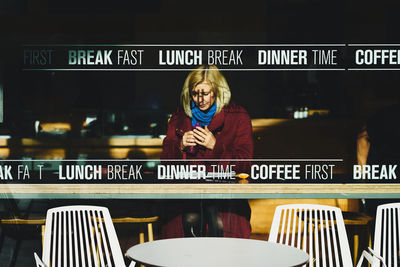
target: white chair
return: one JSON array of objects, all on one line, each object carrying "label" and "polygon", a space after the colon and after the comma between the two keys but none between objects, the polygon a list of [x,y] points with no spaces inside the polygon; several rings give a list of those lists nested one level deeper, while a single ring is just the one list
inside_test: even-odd
[{"label": "white chair", "polygon": [[[391,267],[395,266],[397,267],[400,263],[400,258],[399,260],[400,252],[400,203],[392,203],[378,206],[377,210],[375,226],[374,242],[373,251],[382,258],[376,257],[380,260],[373,261],[371,267],[378,267],[385,266]],[[372,250],[369,248],[370,252]]]},{"label": "white chair", "polygon": [[[118,267],[125,266],[124,260],[108,208],[103,207],[91,206],[65,206],[51,209],[47,211],[42,258],[35,253],[35,258],[37,267]],[[133,262],[130,266],[134,266]]]},{"label": "white chair", "polygon": [[386,267],[386,265],[383,258],[376,253],[375,251],[370,248],[368,248],[368,251],[366,250],[363,251],[360,258],[358,263],[356,267],[361,267],[363,262],[364,258],[371,264],[371,267],[378,266],[379,266],[380,262],[382,262],[382,266],[385,267]]},{"label": "white chair", "polygon": [[322,205],[302,204],[281,205],[276,208],[268,241],[279,243],[295,247],[303,250],[310,255],[310,262],[304,266],[343,267],[349,267],[353,265],[342,213],[340,208]]}]

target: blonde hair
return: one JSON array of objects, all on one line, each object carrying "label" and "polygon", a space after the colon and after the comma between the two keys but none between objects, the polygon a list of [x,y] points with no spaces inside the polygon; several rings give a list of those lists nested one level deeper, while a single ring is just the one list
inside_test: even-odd
[{"label": "blonde hair", "polygon": [[222,109],[225,106],[229,103],[231,96],[230,89],[227,82],[225,78],[215,65],[206,66],[202,65],[188,75],[185,81],[181,94],[181,103],[185,112],[187,116],[192,117],[192,113],[190,105],[191,99],[191,93],[194,88],[199,84],[206,81],[211,85],[215,96],[216,110],[215,115],[219,113]]}]

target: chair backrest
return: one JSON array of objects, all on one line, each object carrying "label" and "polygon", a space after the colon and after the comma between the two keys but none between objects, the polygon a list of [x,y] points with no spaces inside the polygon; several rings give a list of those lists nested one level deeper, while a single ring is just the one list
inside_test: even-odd
[{"label": "chair backrest", "polygon": [[47,266],[56,267],[118,267],[125,266],[124,260],[108,208],[103,207],[91,206],[65,206],[48,210],[46,218],[46,223],[42,259]]},{"label": "chair backrest", "polygon": [[283,244],[295,247],[305,251],[310,255],[310,262],[304,266],[328,267],[346,267],[353,266],[350,250],[342,214],[340,208],[322,205],[302,204],[290,204],[276,207],[269,237],[269,241]]},{"label": "chair backrest", "polygon": [[[400,203],[392,203],[378,206],[377,210],[375,226],[374,243],[374,251],[378,254],[383,257],[384,261],[388,267],[397,266],[400,264],[399,256],[400,250]],[[380,267],[382,263],[376,262],[372,267]]]}]

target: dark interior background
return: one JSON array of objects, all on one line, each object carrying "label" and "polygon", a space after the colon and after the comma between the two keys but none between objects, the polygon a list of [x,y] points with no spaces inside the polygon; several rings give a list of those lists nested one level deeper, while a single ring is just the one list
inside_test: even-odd
[{"label": "dark interior background", "polygon": [[[400,3],[394,0],[376,1],[348,1],[296,0],[208,1],[194,2],[166,0],[139,1],[117,0],[113,1],[43,0],[0,0],[0,58],[3,76],[4,100],[4,119],[3,128],[12,129],[22,135],[29,134],[33,121],[80,121],[88,114],[102,114],[106,117],[111,111],[124,119],[147,115],[162,120],[176,109],[181,88],[187,72],[22,72],[21,46],[25,44],[158,44],[223,44],[228,43],[249,44],[253,43],[268,44],[310,44],[329,43],[338,44],[361,43],[400,43],[398,32],[399,18],[397,13]],[[399,100],[399,74],[395,71],[350,71],[232,72],[226,71],[225,75],[231,87],[233,99],[247,109],[253,118],[287,118],[296,107],[305,107],[316,109],[330,109],[330,118],[365,119],[382,107]]]}]

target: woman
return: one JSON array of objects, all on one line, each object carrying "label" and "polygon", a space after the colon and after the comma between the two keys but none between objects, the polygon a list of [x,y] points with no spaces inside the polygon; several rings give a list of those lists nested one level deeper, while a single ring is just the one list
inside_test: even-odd
[{"label": "woman", "polygon": [[[160,159],[197,159],[190,164],[206,164],[208,172],[214,170],[211,165],[217,165],[221,169],[226,170],[226,166],[233,165],[233,169],[236,173],[249,171],[251,163],[247,161],[235,161],[235,159],[251,159],[253,152],[252,129],[249,115],[243,108],[230,101],[231,95],[229,87],[226,80],[216,66],[202,66],[189,74],[185,81],[181,95],[181,106],[170,119],[168,127],[167,135],[163,142],[163,151]],[[250,216],[250,209],[246,200],[227,200],[189,201],[185,200],[181,202],[178,209],[175,205],[169,212],[169,218],[162,230],[163,237],[202,236],[249,237],[251,231],[249,222]],[[216,159],[211,161],[199,162],[198,159]],[[222,161],[217,159],[227,159]]]}]

